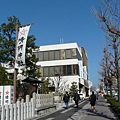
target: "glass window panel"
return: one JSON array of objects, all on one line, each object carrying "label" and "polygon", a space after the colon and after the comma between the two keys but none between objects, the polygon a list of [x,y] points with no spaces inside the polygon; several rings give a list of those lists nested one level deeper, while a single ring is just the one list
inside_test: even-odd
[{"label": "glass window panel", "polygon": [[67,65],[67,75],[71,75],[72,73],[71,65]]},{"label": "glass window panel", "polygon": [[39,61],[43,61],[43,52],[39,52]]},{"label": "glass window panel", "polygon": [[49,76],[48,71],[48,67],[44,67],[43,69],[44,77],[48,77]]},{"label": "glass window panel", "polygon": [[60,68],[61,67],[57,66],[55,68],[55,76],[58,76],[60,73]]},{"label": "glass window panel", "polygon": [[73,69],[73,65],[71,65],[72,76],[73,75],[74,75]]},{"label": "glass window panel", "polygon": [[60,75],[63,75],[63,66],[61,66],[59,67],[60,71]]},{"label": "glass window panel", "polygon": [[72,49],[72,58],[76,58],[77,57],[77,53],[76,49]]},{"label": "glass window panel", "polygon": [[55,72],[54,68],[55,67],[49,67],[50,78],[52,75],[53,77]]},{"label": "glass window panel", "polygon": [[55,51],[55,60],[60,60],[60,51]]},{"label": "glass window panel", "polygon": [[79,66],[76,64],[74,64],[73,67],[73,74],[78,75],[79,75]]},{"label": "glass window panel", "polygon": [[66,50],[66,59],[68,59],[72,58],[71,51],[72,50]]},{"label": "glass window panel", "polygon": [[61,60],[65,59],[65,50],[61,50]]},{"label": "glass window panel", "polygon": [[61,66],[61,75],[65,74],[63,72],[63,66]]},{"label": "glass window panel", "polygon": [[54,51],[49,51],[49,60],[54,60]]},{"label": "glass window panel", "polygon": [[48,52],[47,51],[43,53],[44,55],[44,61],[48,61]]},{"label": "glass window panel", "polygon": [[66,66],[64,64],[63,69],[63,75],[66,75]]},{"label": "glass window panel", "polygon": [[77,72],[77,64],[74,64],[73,67],[73,72],[76,76]]}]

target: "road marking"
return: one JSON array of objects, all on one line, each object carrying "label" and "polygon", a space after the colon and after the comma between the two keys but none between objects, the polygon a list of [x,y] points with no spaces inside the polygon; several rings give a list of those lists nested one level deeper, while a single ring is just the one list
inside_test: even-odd
[{"label": "road marking", "polygon": [[48,120],[53,120],[55,118],[47,118],[49,119],[45,119]]},{"label": "road marking", "polygon": [[[61,112],[62,113],[64,113],[72,109],[73,109],[73,107],[75,107],[74,105],[72,108],[69,108]],[[79,103],[79,105],[83,103],[83,101]]]},{"label": "road marking", "polygon": [[64,111],[60,113],[64,113],[74,108],[69,108]]}]

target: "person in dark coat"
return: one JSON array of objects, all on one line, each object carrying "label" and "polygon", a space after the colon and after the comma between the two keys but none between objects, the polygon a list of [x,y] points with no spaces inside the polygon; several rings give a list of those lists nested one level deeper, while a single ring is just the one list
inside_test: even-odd
[{"label": "person in dark coat", "polygon": [[93,90],[92,95],[90,95],[89,101],[90,99],[91,108],[94,112],[95,111],[95,107],[96,99],[96,94],[95,96],[94,92]]},{"label": "person in dark coat", "polygon": [[69,102],[70,96],[66,90],[66,94],[64,94],[63,99],[64,103],[65,101],[66,108],[68,108],[68,104]]},{"label": "person in dark coat", "polygon": [[78,103],[80,99],[80,97],[78,93],[76,92],[75,92],[73,100],[74,100],[77,108],[78,108]]}]

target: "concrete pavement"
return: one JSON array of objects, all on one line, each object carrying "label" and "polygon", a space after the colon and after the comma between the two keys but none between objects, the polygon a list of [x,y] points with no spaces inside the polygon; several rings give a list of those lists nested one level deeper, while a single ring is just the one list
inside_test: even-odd
[{"label": "concrete pavement", "polygon": [[100,96],[96,103],[96,110],[94,113],[91,109],[90,103],[87,104],[81,109],[77,112],[70,118],[67,120],[73,120],[71,119],[76,120],[119,120],[111,110],[110,111],[109,103],[106,103],[104,97],[102,97]]},{"label": "concrete pavement", "polygon": [[[88,104],[86,104],[83,108],[79,110],[69,118],[66,120],[120,120],[120,119],[118,119],[116,115],[112,112],[109,106],[109,103],[106,103],[104,97],[102,97],[100,96],[96,103],[96,110],[94,113],[91,109],[91,107],[89,101]],[[58,110],[63,109],[64,105],[65,107],[64,103],[60,103],[57,105],[57,109],[56,112],[57,110],[60,111]],[[74,104],[74,103],[70,103],[69,106],[75,105]],[[37,119],[32,119],[35,120]],[[80,103],[81,105],[81,102]]]}]

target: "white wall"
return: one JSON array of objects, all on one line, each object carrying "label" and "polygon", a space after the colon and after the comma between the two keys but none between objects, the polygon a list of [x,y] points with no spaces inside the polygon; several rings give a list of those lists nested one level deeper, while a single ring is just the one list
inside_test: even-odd
[{"label": "white wall", "polygon": [[65,60],[61,60],[47,61],[41,61],[37,62],[37,65],[41,65],[41,67],[50,66],[64,65],[68,65],[72,64],[70,65],[74,64],[78,64],[78,60],[76,59],[68,59],[70,60],[67,59]]}]

